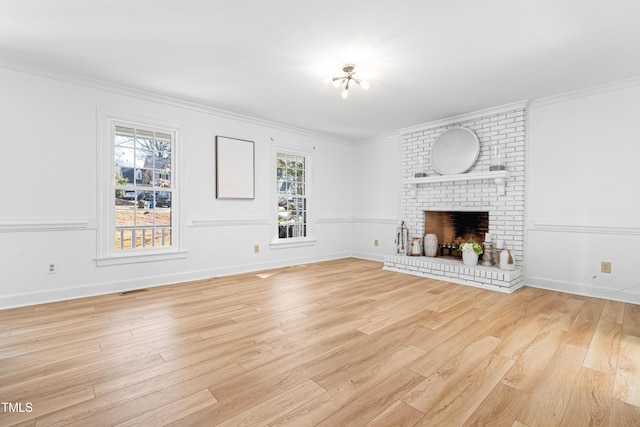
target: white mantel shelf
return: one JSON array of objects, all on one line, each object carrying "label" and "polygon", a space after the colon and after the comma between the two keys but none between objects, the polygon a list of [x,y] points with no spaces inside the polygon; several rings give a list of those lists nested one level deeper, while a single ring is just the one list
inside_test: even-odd
[{"label": "white mantel shelf", "polygon": [[500,171],[481,172],[446,175],[438,175],[420,178],[414,178],[403,181],[403,183],[415,189],[420,185],[426,185],[434,183],[439,183],[465,181],[494,180],[500,194],[505,194],[505,186],[506,180],[509,176],[509,172],[505,169]]}]

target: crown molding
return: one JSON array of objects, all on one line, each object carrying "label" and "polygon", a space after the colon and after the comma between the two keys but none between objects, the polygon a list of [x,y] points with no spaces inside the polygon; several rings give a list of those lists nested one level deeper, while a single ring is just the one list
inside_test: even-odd
[{"label": "crown molding", "polygon": [[396,132],[388,133],[361,140],[353,142],[354,146],[370,144],[374,143],[378,143],[393,142],[400,141],[400,133]]},{"label": "crown molding", "polygon": [[193,101],[129,86],[56,70],[17,63],[0,62],[0,68],[23,73],[111,93],[185,109],[210,115],[220,118],[229,119],[255,125],[293,133],[300,135],[324,140],[330,142],[353,146],[353,141],[342,139],[329,135],[280,123],[219,109],[208,105]]},{"label": "crown molding", "polygon": [[512,111],[526,109],[529,104],[529,100],[522,100],[511,103],[497,106],[485,109],[463,114],[437,120],[418,125],[413,126],[400,129],[398,131],[400,135],[406,135],[430,129],[464,121],[476,119],[492,115],[500,114]]},{"label": "crown molding", "polygon": [[532,109],[565,102],[612,92],[636,87],[640,86],[640,76],[590,87],[573,91],[567,92],[557,95],[537,99],[532,101],[529,108]]}]

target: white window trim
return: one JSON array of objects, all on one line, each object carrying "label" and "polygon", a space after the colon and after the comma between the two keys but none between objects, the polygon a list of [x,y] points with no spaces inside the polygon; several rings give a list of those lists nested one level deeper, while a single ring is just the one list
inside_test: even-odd
[{"label": "white window trim", "polygon": [[[185,239],[186,230],[182,213],[184,209],[182,201],[183,188],[181,182],[182,159],[181,150],[180,127],[175,124],[160,120],[123,112],[109,112],[97,109],[97,177],[96,181],[97,217],[97,247],[96,266],[103,266],[161,261],[172,259],[186,258]],[[114,155],[113,130],[115,125],[140,128],[148,128],[174,134],[172,153],[175,159],[172,165],[173,192],[172,197],[172,247],[163,247],[143,248],[130,251],[117,252],[114,247],[114,228],[115,184],[113,176],[113,163]]]},{"label": "white window trim", "polygon": [[[313,164],[311,151],[306,151],[302,150],[298,147],[295,148],[272,141],[271,148],[271,165],[269,174],[270,178],[270,215],[272,227],[272,239],[270,245],[270,249],[281,249],[302,247],[315,245],[316,241],[314,237],[314,214],[312,184],[312,172]],[[307,207],[307,237],[279,239],[279,224],[277,214],[278,209],[277,194],[277,183],[275,177],[275,172],[277,168],[277,153],[285,153],[305,157],[306,164],[305,169],[306,171],[305,192]]]}]

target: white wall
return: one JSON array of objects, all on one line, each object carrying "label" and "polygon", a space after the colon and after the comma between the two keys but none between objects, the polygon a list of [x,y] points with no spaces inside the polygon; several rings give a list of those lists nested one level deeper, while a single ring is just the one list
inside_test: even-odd
[{"label": "white wall", "polygon": [[[135,93],[77,84],[0,68],[0,137],[3,157],[0,211],[0,308],[71,298],[308,262],[344,257],[351,255],[351,188],[352,146],[318,135]],[[97,109],[148,117],[155,122],[166,121],[179,126],[182,143],[186,236],[187,258],[170,261],[97,267],[95,262],[97,227],[96,213]],[[310,151],[312,158],[312,195],[316,245],[291,249],[271,250],[271,138],[278,143]],[[256,141],[256,200],[216,200],[215,195],[215,135],[221,135]],[[58,274],[46,274],[46,265],[51,260],[58,264]],[[260,253],[253,253],[254,244],[260,244]]]},{"label": "white wall", "polygon": [[[635,259],[636,248],[640,247],[640,190],[637,170],[640,157],[640,131],[637,124],[640,107],[640,81],[634,80],[565,96],[536,101],[531,104],[529,112],[528,170],[527,187],[526,284],[550,289],[611,299],[640,303],[640,271]],[[600,261],[612,262],[612,274],[600,273]]]},{"label": "white wall", "polygon": [[[0,68],[0,136],[3,158],[3,178],[0,182],[0,308],[57,300],[354,255],[378,260],[395,251],[393,241],[401,203],[401,137],[387,137],[354,147],[317,135],[156,99],[145,95],[93,88]],[[631,82],[582,94],[532,102],[528,115],[527,217],[526,230],[526,284],[545,288],[640,303],[640,278],[633,258],[640,239],[640,194],[635,173],[640,152],[636,113],[640,110],[640,83]],[[180,125],[185,168],[185,211],[188,257],[182,260],[96,268],[96,109],[135,113]],[[312,151],[316,245],[292,249],[270,250],[270,140]],[[251,201],[215,200],[215,134],[256,141],[256,199]],[[612,274],[599,273],[600,261],[612,261]],[[60,272],[53,275],[46,274],[46,262],[55,261]],[[261,253],[253,254],[253,244],[260,244]]]},{"label": "white wall", "polygon": [[[353,157],[353,210],[354,214],[353,231],[353,247],[354,255],[362,258],[382,261],[386,255],[395,253],[395,231],[400,217],[402,168],[401,163],[401,140],[398,134],[355,146]],[[377,239],[379,246],[374,246]]]}]

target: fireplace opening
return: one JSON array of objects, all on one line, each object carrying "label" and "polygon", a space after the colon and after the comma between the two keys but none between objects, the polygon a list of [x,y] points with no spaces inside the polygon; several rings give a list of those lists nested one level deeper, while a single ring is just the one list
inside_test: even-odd
[{"label": "fireplace opening", "polygon": [[461,258],[461,254],[457,248],[462,243],[472,240],[480,244],[484,243],[485,235],[489,230],[489,213],[477,211],[476,212],[462,211],[424,211],[425,222],[424,225],[425,234],[435,234],[438,239],[438,249],[437,256],[448,258]]}]

